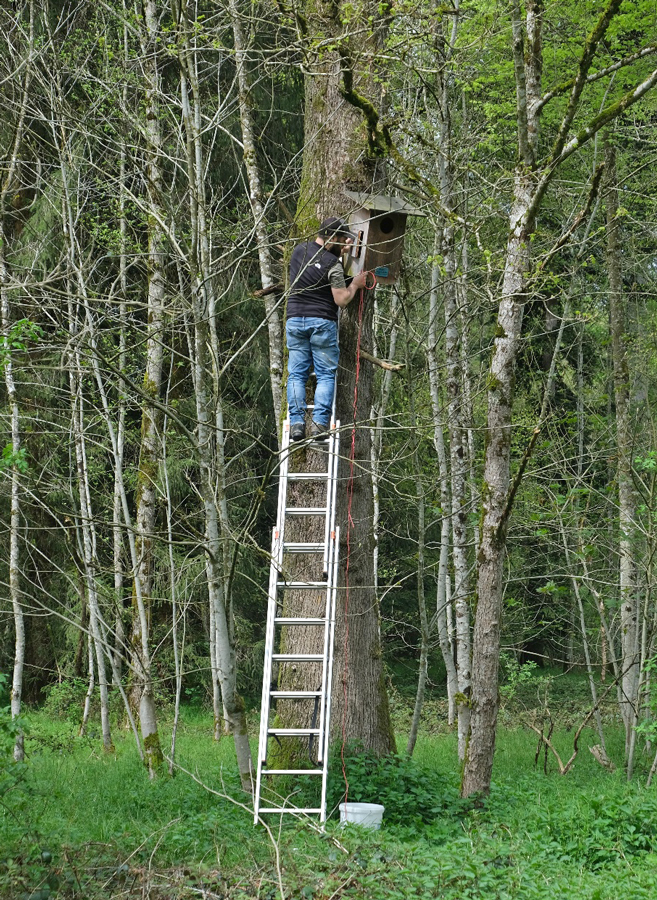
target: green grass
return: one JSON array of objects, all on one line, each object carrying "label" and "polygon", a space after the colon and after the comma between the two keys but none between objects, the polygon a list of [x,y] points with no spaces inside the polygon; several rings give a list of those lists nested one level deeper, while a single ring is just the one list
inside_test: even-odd
[{"label": "green grass", "polygon": [[[621,771],[611,774],[601,769],[586,748],[598,739],[592,731],[583,733],[575,766],[566,777],[558,775],[551,759],[547,776],[534,763],[536,736],[526,729],[500,729],[491,798],[480,807],[458,799],[459,766],[454,734],[421,735],[412,765],[390,762],[377,769],[349,758],[351,799],[380,799],[388,808],[382,831],[374,833],[330,823],[324,835],[292,822],[276,833],[286,898],[400,900],[412,897],[452,900],[535,900],[564,897],[586,900],[653,899],[657,894],[657,793],[644,787],[646,759],[636,781],[628,786]],[[186,900],[195,897],[272,900],[279,896],[274,848],[263,827],[254,828],[250,814],[226,798],[211,794],[183,772],[149,783],[129,734],[115,730],[116,754],[104,756],[98,736],[77,739],[73,723],[37,712],[29,714],[28,761],[19,784],[0,797],[0,896],[17,900],[101,900],[118,897]],[[231,739],[212,743],[210,716],[188,707],[183,713],[177,752],[177,762],[214,790],[240,800]],[[570,755],[574,731],[562,729],[553,735],[563,759]],[[620,760],[623,746],[618,730],[608,729],[611,755]],[[342,790],[340,767],[335,765],[333,796]]]}]

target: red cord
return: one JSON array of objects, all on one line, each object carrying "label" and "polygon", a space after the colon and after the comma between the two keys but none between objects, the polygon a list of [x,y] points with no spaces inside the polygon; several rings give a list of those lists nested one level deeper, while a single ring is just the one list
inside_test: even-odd
[{"label": "red cord", "polygon": [[[348,800],[349,783],[346,772],[345,754],[346,738],[346,720],[348,696],[347,691],[349,619],[348,613],[349,605],[349,569],[351,548],[350,541],[351,530],[354,525],[351,512],[352,508],[354,480],[355,445],[359,376],[360,372],[360,353],[361,333],[365,293],[362,287],[359,296],[357,345],[353,409],[353,421],[350,454],[350,471],[348,485],[347,532],[346,542],[347,546],[347,555],[345,569],[345,604],[344,608],[345,622],[344,653],[343,686],[342,744],[341,751],[342,772],[345,784],[345,804]],[[365,286],[369,291],[376,286],[376,278],[373,273],[367,273],[372,275],[373,281],[371,286]]]}]

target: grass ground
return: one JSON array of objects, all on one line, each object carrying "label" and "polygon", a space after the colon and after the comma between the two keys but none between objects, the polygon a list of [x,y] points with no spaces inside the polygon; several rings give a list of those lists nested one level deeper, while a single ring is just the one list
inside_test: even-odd
[{"label": "grass ground", "polygon": [[[184,772],[149,784],[128,734],[115,735],[116,754],[104,756],[97,735],[77,739],[73,722],[38,713],[28,716],[28,762],[17,783],[0,780],[0,896],[14,900],[104,900],[108,898],[277,900],[282,885],[286,897],[302,900],[399,900],[411,897],[451,900],[534,900],[565,897],[581,900],[653,900],[657,895],[657,793],[644,787],[644,773],[628,786],[621,772],[610,773],[600,768],[586,748],[598,740],[592,732],[582,734],[580,753],[572,771],[565,777],[535,765],[536,735],[524,728],[500,729],[491,798],[479,808],[458,799],[458,764],[454,734],[425,734],[419,741],[412,765],[392,761],[380,767],[350,761],[350,799],[378,799],[387,807],[383,829],[372,833],[354,827],[343,830],[331,819],[324,835],[295,822],[275,831],[275,845],[262,827],[254,827],[249,812],[229,799],[240,800],[230,739],[224,738],[217,747],[211,740],[208,714],[188,707],[184,712],[177,752],[178,763],[218,794],[212,794]],[[568,758],[574,733],[566,726],[555,733],[555,743]],[[610,755],[621,758],[620,734],[609,730]],[[337,765],[331,795],[337,799],[344,784]]]}]

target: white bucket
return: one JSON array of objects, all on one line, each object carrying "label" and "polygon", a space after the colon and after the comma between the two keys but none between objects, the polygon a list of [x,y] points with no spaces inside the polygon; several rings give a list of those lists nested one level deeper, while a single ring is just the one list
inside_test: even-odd
[{"label": "white bucket", "polygon": [[349,823],[356,824],[373,829],[378,829],[380,828],[385,807],[383,805],[371,803],[361,803],[349,802],[339,804],[340,814],[340,820],[342,824]]}]

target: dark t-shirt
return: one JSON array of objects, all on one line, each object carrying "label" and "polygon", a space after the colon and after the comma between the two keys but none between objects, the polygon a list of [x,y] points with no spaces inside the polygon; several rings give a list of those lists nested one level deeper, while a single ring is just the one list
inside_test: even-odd
[{"label": "dark t-shirt", "polygon": [[313,317],[338,320],[338,308],[333,298],[332,287],[345,287],[344,272],[340,258],[327,250],[321,245],[313,241],[298,245],[294,248],[290,263],[290,282],[291,290],[287,305],[287,319],[298,316]]}]

